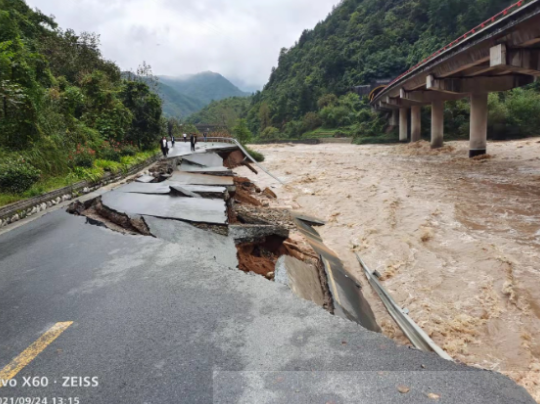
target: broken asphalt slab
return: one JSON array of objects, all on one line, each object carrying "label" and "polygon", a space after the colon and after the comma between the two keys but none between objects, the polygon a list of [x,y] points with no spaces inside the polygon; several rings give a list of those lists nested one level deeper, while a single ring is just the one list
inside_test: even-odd
[{"label": "broken asphalt slab", "polygon": [[168,195],[156,195],[134,194],[113,191],[103,195],[102,202],[104,206],[118,213],[124,213],[130,216],[139,215],[143,215],[194,222],[226,225],[228,220],[225,201],[221,199],[199,199],[179,197]]},{"label": "broken asphalt slab", "polygon": [[228,186],[234,186],[234,181],[233,177],[229,176],[221,176],[200,174],[183,172],[179,171],[173,171],[171,179],[166,181],[172,181],[184,185],[205,185]]},{"label": "broken asphalt slab", "polygon": [[145,194],[166,195],[171,193],[171,190],[169,184],[163,183],[143,183],[133,182],[115,189],[115,192]]},{"label": "broken asphalt slab", "polygon": [[213,167],[194,165],[196,164],[191,164],[185,161],[184,160],[178,168],[179,171],[191,173],[198,173],[214,175],[233,175],[233,171],[223,166],[213,166]]},{"label": "broken asphalt slab", "polygon": [[326,302],[325,295],[320,280],[318,269],[313,265],[299,260],[291,256],[283,255],[276,261],[275,282],[283,284],[289,287],[297,295],[302,298],[313,302],[322,307]]},{"label": "broken asphalt slab", "polygon": [[195,152],[191,150],[190,142],[185,143],[182,141],[179,142],[177,141],[174,148],[170,148],[167,158],[169,159],[186,156],[194,154],[205,153],[209,151],[216,152],[225,152],[235,150],[239,148],[236,145],[228,143],[210,142],[206,143],[202,142],[197,142]]},{"label": "broken asphalt slab", "polygon": [[320,255],[324,266],[331,294],[334,302],[335,314],[348,319],[354,321],[368,329],[373,331],[380,332],[380,328],[376,321],[375,316],[368,302],[365,298],[361,289],[361,285],[352,278],[346,271],[341,260],[331,249],[326,246],[318,232],[313,228],[311,224],[314,219],[309,217],[307,221],[301,220],[298,215],[293,214],[294,221],[300,231],[314,250]]},{"label": "broken asphalt slab", "polygon": [[[85,219],[58,211],[0,236],[0,366],[7,364],[36,340],[36,336],[56,321],[74,321],[73,325],[23,370],[22,375],[45,375],[52,378],[68,375],[91,375],[99,378],[98,388],[70,388],[70,395],[79,397],[81,403],[103,404],[160,403],[210,403],[221,404],[304,403],[377,404],[434,403],[426,394],[436,393],[444,404],[536,404],[525,390],[501,374],[468,367],[441,359],[436,355],[401,346],[380,334],[370,332],[354,323],[332,315],[310,302],[297,298],[287,287],[228,268],[212,259],[201,259],[183,245],[149,237],[122,235],[100,227],[85,225]],[[62,397],[67,393],[64,387],[52,384],[46,388],[32,388],[32,396]],[[28,396],[28,390],[21,387],[2,390],[2,397]],[[411,390],[404,395],[396,388],[406,385]]]},{"label": "broken asphalt slab", "polygon": [[223,166],[223,159],[218,154],[214,153],[199,153],[195,154],[188,155],[183,157],[183,160],[188,162],[193,165],[196,165],[204,167],[216,167]]},{"label": "broken asphalt slab", "polygon": [[174,243],[181,244],[189,255],[193,258],[204,260],[213,260],[221,264],[234,269],[238,267],[237,251],[233,238],[224,236],[205,230],[200,229],[184,222],[173,220],[167,220],[148,216],[144,216],[145,221],[152,235],[159,239]]},{"label": "broken asphalt slab", "polygon": [[165,181],[167,182],[149,184],[131,183],[115,189],[116,192],[131,193],[164,195],[171,194],[171,188],[176,189],[181,189],[190,193],[194,193],[203,196],[210,196],[223,199],[227,190],[225,187],[215,186],[193,185],[186,185],[174,182],[175,181]]}]

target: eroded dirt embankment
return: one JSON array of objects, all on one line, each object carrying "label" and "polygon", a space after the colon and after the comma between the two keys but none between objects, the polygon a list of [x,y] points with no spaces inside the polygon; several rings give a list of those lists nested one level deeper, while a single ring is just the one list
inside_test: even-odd
[{"label": "eroded dirt embankment", "polygon": [[245,168],[238,169],[239,173],[254,180],[261,189],[271,184],[281,197],[276,201],[270,201],[270,206],[297,209],[329,221],[320,231],[325,241],[343,260],[348,270],[357,275],[385,333],[398,341],[407,342],[367,284],[354,256],[358,251],[369,266],[383,275],[384,283],[399,303],[410,310],[410,315],[454,358],[465,363],[505,373],[524,386],[540,403],[540,251],[540,138],[489,144],[490,157],[477,160],[467,159],[467,142],[451,142],[443,149],[431,151],[427,142],[411,145],[378,146],[324,145],[275,145],[257,146],[266,156],[266,167],[289,184],[282,186],[265,176],[254,176]]}]

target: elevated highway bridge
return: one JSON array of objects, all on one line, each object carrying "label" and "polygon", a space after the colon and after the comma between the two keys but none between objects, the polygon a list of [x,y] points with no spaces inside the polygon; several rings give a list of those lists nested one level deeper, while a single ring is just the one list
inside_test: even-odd
[{"label": "elevated highway bridge", "polygon": [[501,92],[533,83],[540,74],[540,0],[532,0],[515,3],[430,56],[395,79],[371,98],[372,108],[379,111],[392,111],[392,121],[399,126],[399,141],[407,141],[410,114],[411,142],[420,141],[421,127],[421,108],[426,105],[431,105],[431,144],[433,148],[442,147],[444,137],[444,102],[466,98],[470,98],[470,157],[486,153],[488,118],[488,93],[493,92]]}]

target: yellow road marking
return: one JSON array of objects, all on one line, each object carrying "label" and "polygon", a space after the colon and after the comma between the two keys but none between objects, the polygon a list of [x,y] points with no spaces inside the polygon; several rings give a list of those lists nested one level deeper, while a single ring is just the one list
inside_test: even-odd
[{"label": "yellow road marking", "polygon": [[331,283],[335,293],[334,294],[335,299],[341,307],[341,304],[342,306],[340,299],[338,290],[335,283],[334,276],[332,270],[331,265],[327,259],[323,258],[324,261],[328,270]]},{"label": "yellow road marking", "polygon": [[[37,340],[14,359],[5,367],[0,372],[0,380],[9,380],[13,378],[26,366],[34,359],[49,345],[61,335],[67,328],[73,324],[73,322],[61,322],[57,323],[47,331]],[[0,389],[2,386],[0,383]]]}]

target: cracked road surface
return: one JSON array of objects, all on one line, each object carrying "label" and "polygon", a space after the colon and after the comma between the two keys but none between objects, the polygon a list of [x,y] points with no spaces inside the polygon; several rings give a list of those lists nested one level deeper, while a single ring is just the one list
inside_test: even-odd
[{"label": "cracked road surface", "polygon": [[[84,218],[57,211],[0,236],[0,372],[57,323],[66,324],[65,329],[15,375],[18,387],[0,387],[0,397],[49,397],[77,397],[82,404],[137,403],[367,403],[535,403],[523,389],[502,375],[470,368],[440,359],[436,355],[398,346],[384,336],[367,331],[355,324],[331,315],[317,306],[294,296],[287,287],[270,282],[261,277],[248,275],[219,263],[212,252],[198,250],[186,243],[177,244],[149,237],[122,235],[103,228],[86,224]],[[61,387],[65,376],[98,377],[98,387]],[[49,387],[22,387],[22,376],[48,377]]]}]

